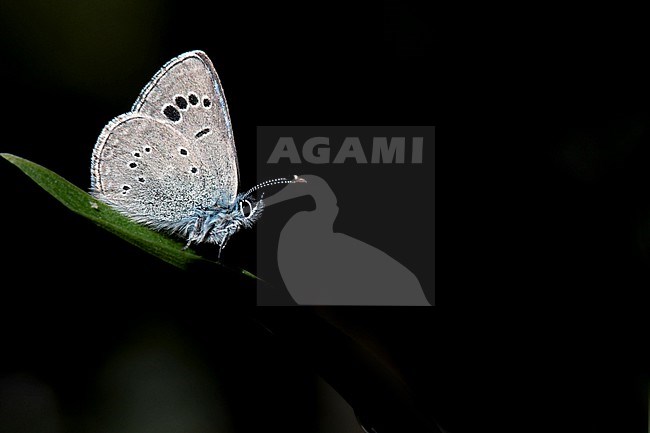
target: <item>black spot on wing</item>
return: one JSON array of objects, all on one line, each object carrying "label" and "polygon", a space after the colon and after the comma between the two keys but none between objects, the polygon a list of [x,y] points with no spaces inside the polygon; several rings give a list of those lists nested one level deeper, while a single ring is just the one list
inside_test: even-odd
[{"label": "black spot on wing", "polygon": [[182,110],[187,108],[188,104],[187,100],[182,96],[177,96],[175,99],[175,104]]},{"label": "black spot on wing", "polygon": [[175,107],[171,105],[167,105],[163,110],[163,114],[170,120],[174,122],[180,121],[181,117],[180,112]]},{"label": "black spot on wing", "polygon": [[195,136],[197,138],[199,138],[205,135],[210,132],[210,129],[208,128],[206,128],[198,132]]}]

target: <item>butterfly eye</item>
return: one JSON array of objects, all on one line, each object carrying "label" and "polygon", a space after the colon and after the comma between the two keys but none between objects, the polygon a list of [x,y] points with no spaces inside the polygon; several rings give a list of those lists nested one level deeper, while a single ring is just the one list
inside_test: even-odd
[{"label": "butterfly eye", "polygon": [[240,211],[245,218],[249,218],[252,214],[253,212],[253,208],[251,204],[248,200],[244,200],[240,201]]}]

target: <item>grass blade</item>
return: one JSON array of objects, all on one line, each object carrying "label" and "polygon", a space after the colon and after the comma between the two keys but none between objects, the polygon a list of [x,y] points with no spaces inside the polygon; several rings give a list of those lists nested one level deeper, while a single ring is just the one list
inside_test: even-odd
[{"label": "grass blade", "polygon": [[[128,218],[74,185],[54,172],[40,165],[20,157],[6,153],[1,153],[0,155],[13,164],[45,190],[72,211],[92,221],[103,228],[164,261],[181,269],[186,269],[196,262],[218,264],[218,263],[205,259],[190,249],[183,249],[184,244],[180,242],[132,221]],[[240,270],[242,274],[252,278],[258,278],[248,271]]]}]

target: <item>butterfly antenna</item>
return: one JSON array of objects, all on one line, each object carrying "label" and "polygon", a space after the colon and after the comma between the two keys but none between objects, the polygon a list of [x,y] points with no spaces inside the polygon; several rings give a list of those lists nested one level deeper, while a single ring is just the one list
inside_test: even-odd
[{"label": "butterfly antenna", "polygon": [[252,193],[257,190],[271,186],[282,184],[303,183],[307,183],[306,180],[296,175],[292,179],[280,178],[265,181],[257,185],[250,189],[245,193],[243,197],[248,197]]}]

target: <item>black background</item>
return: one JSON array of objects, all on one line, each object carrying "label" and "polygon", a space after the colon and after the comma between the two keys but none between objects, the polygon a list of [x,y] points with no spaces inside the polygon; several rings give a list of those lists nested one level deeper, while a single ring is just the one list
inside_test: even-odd
[{"label": "black background", "polygon": [[[1,170],[3,227],[2,354],[0,377],[29,374],[54,390],[68,430],[86,431],[93,416],[96,378],[108,358],[144,323],[179,329],[208,363],[225,362],[233,412],[241,432],[281,426],[284,431],[307,431],[314,426],[312,372],[332,360],[329,376],[353,402],[365,402],[375,418],[397,416],[389,410],[372,410],[377,393],[373,387],[358,386],[344,365],[358,365],[341,346],[311,334],[305,324],[319,314],[351,334],[407,384],[419,408],[451,432],[483,429],[641,432],[647,429],[648,371],[647,341],[649,133],[646,26],[639,11],[553,8],[516,10],[495,7],[425,10],[414,3],[392,1],[379,5],[336,3],[307,5],[126,2],[47,5],[44,1],[1,5],[3,149],[49,167],[77,185],[88,187],[90,154],[97,136],[109,119],[128,110],[141,88],[165,61],[189,49],[204,49],[215,63],[227,96],[238,148],[243,186],[255,182],[255,125],[310,124],[436,124],[437,158],[436,304],[432,309],[255,309],[253,282],[228,273],[190,275],[171,268],[67,211],[7,162]],[[230,263],[253,269],[253,232],[238,234],[226,251]],[[271,336],[259,322],[283,325]]]}]

